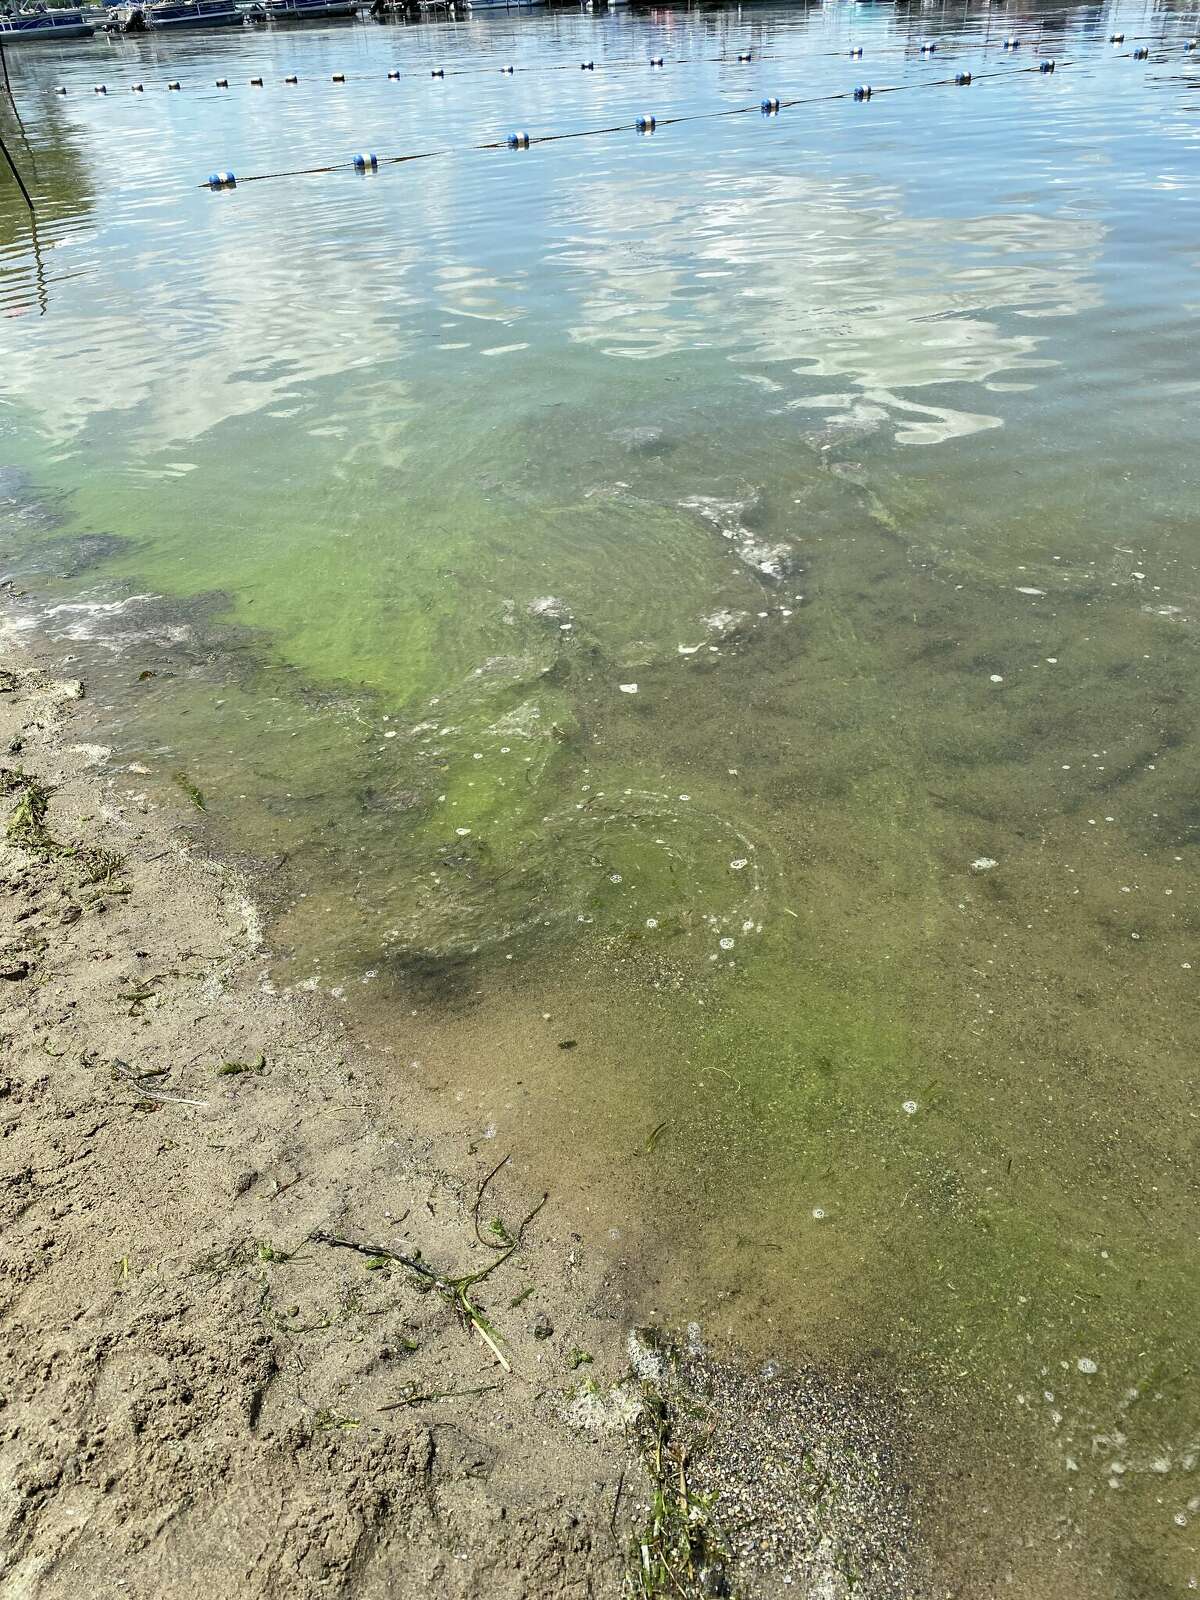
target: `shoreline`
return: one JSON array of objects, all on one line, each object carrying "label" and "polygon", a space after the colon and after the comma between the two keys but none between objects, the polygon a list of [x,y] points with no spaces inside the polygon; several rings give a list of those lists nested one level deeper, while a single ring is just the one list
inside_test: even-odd
[{"label": "shoreline", "polygon": [[[105,797],[99,748],[78,742],[71,718],[83,686],[56,682],[6,648],[0,715],[0,766],[35,779],[45,838],[4,842],[5,915],[7,1395],[0,1460],[9,1488],[2,1566],[12,1594],[118,1593],[407,1593],[470,1593],[485,1569],[503,1594],[600,1593],[619,1579],[621,1549],[608,1524],[625,1441],[573,1432],[560,1418],[573,1348],[610,1360],[620,1341],[605,1287],[571,1242],[554,1239],[548,1208],[474,1300],[511,1372],[442,1294],[417,1292],[351,1251],[311,1243],[319,1231],[382,1242],[455,1277],[488,1268],[496,1258],[473,1234],[476,1185],[504,1153],[489,1145],[472,1160],[453,1137],[386,1126],[370,1096],[368,1063],[344,1052],[338,1025],[312,999],[263,993],[261,936],[247,884],[192,852],[168,817]],[[487,1190],[488,1213],[517,1219],[541,1198],[502,1169]],[[563,1586],[537,1578],[539,1567],[572,1574]],[[7,808],[30,793],[7,777]],[[513,1436],[545,1440],[535,1452],[513,1448]],[[403,1526],[401,1560],[387,1548]]]},{"label": "shoreline", "polygon": [[[249,879],[194,846],[185,813],[127,793],[78,722],[84,685],[58,679],[23,637],[4,640],[0,732],[8,831],[0,848],[5,895],[6,1174],[7,1404],[0,1417],[0,1471],[10,1491],[0,1533],[0,1568],[13,1594],[56,1600],[86,1585],[101,1595],[277,1594],[590,1596],[669,1592],[656,1582],[686,1564],[683,1593],[870,1595],[889,1600],[929,1593],[918,1578],[917,1509],[899,1421],[851,1378],[762,1370],[706,1350],[695,1326],[678,1343],[629,1327],[613,1267],[566,1224],[520,1156],[431,1117],[379,1053],[357,1043],[317,995],[275,991]],[[846,1589],[851,1571],[870,1574],[866,1590]],[[810,1494],[814,1459],[822,1464],[823,1491]]]}]

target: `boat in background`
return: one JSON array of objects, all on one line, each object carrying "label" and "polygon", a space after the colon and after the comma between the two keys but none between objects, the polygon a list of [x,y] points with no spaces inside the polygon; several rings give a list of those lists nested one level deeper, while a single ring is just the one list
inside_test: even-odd
[{"label": "boat in background", "polygon": [[127,34],[187,27],[242,26],[245,19],[244,14],[234,0],[150,0],[149,4],[119,4],[109,10],[109,30]]},{"label": "boat in background", "polygon": [[261,0],[250,8],[248,14],[256,21],[265,20],[281,22],[351,18],[357,15],[361,5],[361,0]]},{"label": "boat in background", "polygon": [[21,9],[10,9],[0,6],[0,42],[6,45],[21,42],[33,42],[90,37],[96,29],[80,9],[49,8],[41,3]]}]

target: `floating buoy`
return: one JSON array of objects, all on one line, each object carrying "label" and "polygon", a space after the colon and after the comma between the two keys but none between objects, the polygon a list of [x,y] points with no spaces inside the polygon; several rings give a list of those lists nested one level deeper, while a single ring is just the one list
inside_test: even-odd
[{"label": "floating buoy", "polygon": [[210,173],[208,184],[211,190],[231,189],[236,187],[236,177],[232,171]]},{"label": "floating buoy", "polygon": [[506,65],[501,68],[500,71],[502,75],[513,75],[514,69],[512,65]]},{"label": "floating buoy", "polygon": [[506,142],[509,149],[528,149],[530,144],[530,136],[525,130],[520,130],[509,133]]},{"label": "floating buoy", "polygon": [[298,83],[298,77],[295,75],[288,75],[284,81],[286,85],[294,85]]},{"label": "floating buoy", "polygon": [[1147,59],[1149,55],[1149,51],[1147,47],[1138,47],[1133,53],[1133,59],[1138,60]]},{"label": "floating buoy", "polygon": [[752,61],[752,52],[746,52],[744,53],[739,53],[737,57],[738,62],[745,63]]},{"label": "floating buoy", "polygon": [[222,78],[215,81],[215,86],[219,88],[228,89],[228,79]]},{"label": "floating buoy", "polygon": [[1113,44],[1118,44],[1124,42],[1125,36],[1123,32],[1119,33],[1114,33],[1109,36],[1109,42]]},{"label": "floating buoy", "polygon": [[139,83],[131,84],[131,92],[144,92],[143,84]]},{"label": "floating buoy", "polygon": [[102,85],[97,85],[93,87],[96,94],[106,94],[107,92],[106,86]]},{"label": "floating buoy", "polygon": [[863,58],[863,46],[850,47],[849,54],[850,58],[855,59]]},{"label": "floating buoy", "polygon": [[765,98],[761,103],[761,110],[764,115],[773,115],[778,113],[780,109],[780,103],[779,98]]},{"label": "floating buoy", "polygon": [[872,95],[872,89],[870,85],[859,85],[854,89],[853,96],[856,101],[862,101],[870,99]]},{"label": "floating buoy", "polygon": [[1189,39],[1185,44],[1185,51],[1191,51],[1195,50],[1200,42],[1196,39]]},{"label": "floating buoy", "polygon": [[1043,60],[1039,65],[1040,72],[1044,74],[1052,73],[1055,71],[1056,63],[1054,59]]},{"label": "floating buoy", "polygon": [[580,63],[580,70],[594,70],[594,62],[590,61]]},{"label": "floating buoy", "polygon": [[656,118],[652,115],[642,115],[637,118],[635,125],[638,132],[643,133],[651,133],[655,131],[656,125]]},{"label": "floating buoy", "polygon": [[57,88],[55,92],[61,95],[67,95],[67,90],[66,86],[60,85],[55,87]]},{"label": "floating buoy", "polygon": [[922,43],[920,48],[922,54],[930,54],[936,51],[937,47],[937,42],[927,41]]},{"label": "floating buoy", "polygon": [[169,81],[167,86],[169,90],[178,91],[181,87],[180,81]]},{"label": "floating buoy", "polygon": [[263,77],[252,77],[249,85],[261,87],[263,86]]},{"label": "floating buoy", "polygon": [[374,152],[364,152],[354,155],[353,160],[353,165],[356,171],[364,173],[369,171],[374,173],[378,168],[378,159]]},{"label": "floating buoy", "polygon": [[661,68],[664,64],[664,58],[660,57],[655,58],[650,58],[650,66]]},{"label": "floating buoy", "polygon": [[400,75],[399,70],[390,70],[387,75],[388,81],[399,81]]},{"label": "floating buoy", "polygon": [[431,73],[431,77],[436,78],[444,78],[445,74],[444,69],[432,69]]},{"label": "floating buoy", "polygon": [[1020,47],[1020,39],[1014,36],[1007,38],[1004,42],[1004,49],[1014,49]]},{"label": "floating buoy", "polygon": [[957,86],[969,86],[972,81],[972,74],[969,72],[957,72],[954,81]]},{"label": "floating buoy", "polygon": [[337,83],[345,83],[345,74],[339,73],[332,75],[332,82]]}]

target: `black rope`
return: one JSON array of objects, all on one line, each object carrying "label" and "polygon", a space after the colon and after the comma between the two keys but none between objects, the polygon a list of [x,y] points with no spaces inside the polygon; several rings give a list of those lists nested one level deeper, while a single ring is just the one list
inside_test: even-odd
[{"label": "black rope", "polygon": [[[31,214],[35,214],[34,204],[19,170],[0,133],[0,149]],[[15,115],[16,105],[9,76],[2,38],[0,38],[0,65],[3,69],[4,84]]]},{"label": "black rope", "polygon": [[[379,167],[460,154],[498,150],[506,147],[508,140],[501,138],[473,144],[376,157]],[[762,102],[713,111],[667,115],[655,119],[655,128],[761,113]],[[627,131],[631,124],[623,122],[556,133],[528,134],[528,146],[607,135]],[[348,164],[344,162],[237,177],[237,186],[280,178],[322,175],[345,170]],[[953,76],[917,82],[871,86],[870,97],[948,86],[958,86]],[[855,99],[856,90],[848,89],[820,95],[778,100],[779,110]],[[971,83],[1041,73],[1041,63],[1036,60],[1026,65],[971,74]],[[1056,69],[1085,64],[1061,57],[1055,63]],[[210,188],[206,181],[196,187]]]}]

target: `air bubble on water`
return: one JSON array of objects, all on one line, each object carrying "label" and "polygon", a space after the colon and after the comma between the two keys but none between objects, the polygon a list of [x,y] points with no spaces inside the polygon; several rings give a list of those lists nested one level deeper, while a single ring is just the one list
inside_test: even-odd
[{"label": "air bubble on water", "polygon": [[638,693],[638,687],[637,683],[631,683],[627,684],[621,684],[618,686],[621,693],[631,695]]},{"label": "air bubble on water", "polygon": [[747,858],[736,858],[729,863],[731,870],[738,871],[742,870],[749,864]]},{"label": "air bubble on water", "polygon": [[616,884],[622,882],[622,875],[618,873],[613,873],[609,875],[610,881]]},{"label": "air bubble on water", "polygon": [[751,920],[745,920],[742,925],[742,933],[749,933],[755,931],[755,923]]},{"label": "air bubble on water", "polygon": [[719,945],[722,950],[729,950],[733,948],[735,943],[734,938],[726,936],[719,940]]},{"label": "air bubble on water", "polygon": [[811,1214],[814,1220],[821,1220],[825,1218],[826,1214],[824,1208],[818,1207],[814,1207]]},{"label": "air bubble on water", "polygon": [[656,929],[658,926],[658,919],[651,917],[646,920],[645,926],[649,929]]},{"label": "air bubble on water", "polygon": [[461,827],[456,830],[457,836],[464,837],[470,835],[471,831],[470,828]]},{"label": "air bubble on water", "polygon": [[990,674],[990,681],[995,684],[1001,683],[1004,681],[1002,675],[996,674]]},{"label": "air bubble on water", "polygon": [[902,1110],[909,1116],[916,1114],[918,1110],[918,1102],[911,1100],[906,1100],[902,1105]]},{"label": "air bubble on water", "polygon": [[1092,1375],[1098,1372],[1098,1366],[1095,1360],[1089,1357],[1079,1357],[1076,1363],[1077,1369],[1080,1373],[1087,1375]]}]

